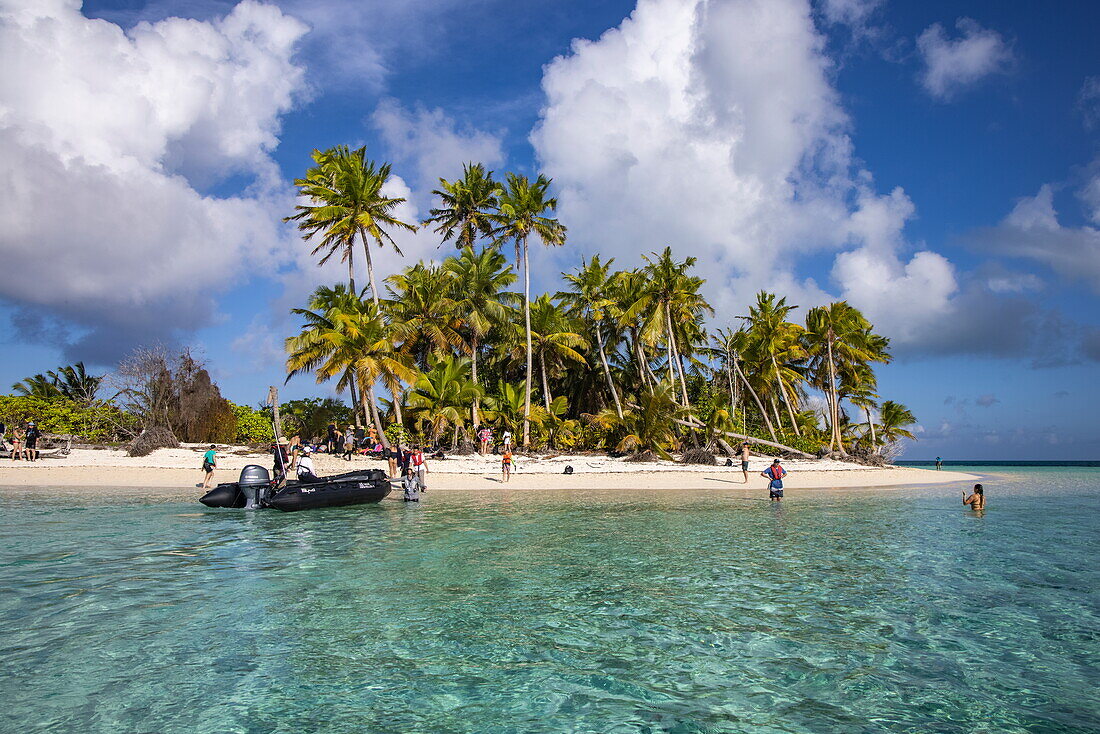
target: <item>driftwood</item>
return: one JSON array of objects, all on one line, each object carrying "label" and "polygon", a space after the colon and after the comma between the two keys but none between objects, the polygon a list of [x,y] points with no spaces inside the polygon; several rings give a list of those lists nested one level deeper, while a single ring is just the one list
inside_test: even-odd
[{"label": "driftwood", "polygon": [[[752,443],[756,443],[780,449],[787,452],[800,456],[804,458],[813,459],[817,457],[786,445],[742,434],[726,431],[717,431],[723,435]],[[687,421],[679,419],[674,419],[674,422],[687,427],[704,429],[707,427],[700,423]]]}]

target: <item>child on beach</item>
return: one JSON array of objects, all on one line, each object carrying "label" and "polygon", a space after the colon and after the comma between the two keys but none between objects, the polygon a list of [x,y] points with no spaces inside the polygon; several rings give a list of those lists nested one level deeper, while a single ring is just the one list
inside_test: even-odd
[{"label": "child on beach", "polygon": [[748,483],[748,470],[750,455],[749,441],[744,441],[740,449],[740,455],[741,467],[744,477],[743,483]]},{"label": "child on beach", "polygon": [[215,445],[210,445],[209,449],[203,454],[203,460],[202,469],[204,473],[204,479],[201,486],[204,489],[210,489],[210,484],[216,465],[217,458]]},{"label": "child on beach", "polygon": [[780,458],[775,459],[770,467],[761,473],[760,475],[770,479],[769,486],[769,497],[770,501],[781,501],[783,497],[783,484],[782,480],[787,474],[786,470],[781,466]]},{"label": "child on beach", "polygon": [[502,482],[509,482],[513,466],[513,456],[510,450],[506,448],[502,458]]}]

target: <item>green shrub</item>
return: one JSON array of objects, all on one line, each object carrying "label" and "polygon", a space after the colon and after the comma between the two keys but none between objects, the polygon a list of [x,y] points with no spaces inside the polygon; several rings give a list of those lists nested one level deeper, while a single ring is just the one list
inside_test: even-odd
[{"label": "green shrub", "polygon": [[0,419],[11,429],[27,420],[35,421],[39,430],[45,433],[76,436],[91,441],[112,441],[127,438],[137,432],[137,421],[110,403],[97,402],[86,405],[61,397],[49,398],[5,395],[0,397]]},{"label": "green shrub", "polygon": [[243,405],[237,405],[230,402],[231,407],[236,417],[235,441],[239,443],[251,444],[270,443],[273,439],[273,433],[270,413],[264,410],[259,410]]}]

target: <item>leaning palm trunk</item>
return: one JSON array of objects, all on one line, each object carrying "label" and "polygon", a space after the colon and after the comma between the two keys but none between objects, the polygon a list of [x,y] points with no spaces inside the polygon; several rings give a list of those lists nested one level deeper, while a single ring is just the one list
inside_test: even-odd
[{"label": "leaning palm trunk", "polygon": [[[380,440],[384,447],[388,450],[390,445],[383,429],[383,425],[377,410],[377,402],[372,384],[366,384],[360,395],[364,403],[369,399],[369,411]],[[368,405],[364,404],[363,407],[364,414],[368,409]]]},{"label": "leaning palm trunk", "polygon": [[680,383],[682,399],[682,406],[688,407],[688,397],[678,348],[675,341],[670,309],[666,306],[665,310],[666,320],[666,326],[668,338],[670,355],[670,374],[673,384],[675,384],[678,372]]},{"label": "leaning palm trunk", "polygon": [[524,276],[524,308],[526,339],[526,376],[524,388],[524,402],[523,445],[526,449],[530,442],[531,380],[533,368],[532,359],[532,343],[530,309],[530,286],[528,253],[526,237],[519,242],[522,246],[522,256]]},{"label": "leaning palm trunk", "polygon": [[801,432],[798,426],[790,397],[788,393],[776,360],[773,353],[771,358],[776,375],[776,379],[778,384],[790,418],[795,435],[801,437]]},{"label": "leaning palm trunk", "polygon": [[867,419],[867,422],[871,440],[871,450],[872,452],[876,450],[876,441],[874,425],[871,417],[870,406],[865,406],[864,408]]},{"label": "leaning palm trunk", "polygon": [[[717,432],[725,436],[773,447],[781,449],[790,453],[798,455],[805,458],[815,458],[817,457],[797,449],[783,444],[729,431],[719,430]],[[692,422],[679,419],[673,419],[675,423],[693,428],[705,428],[705,425],[696,421]]]},{"label": "leaning palm trunk", "polygon": [[740,378],[749,391],[755,402],[770,434],[773,441],[777,440],[776,431],[769,418],[763,403],[755,390],[746,378],[737,361],[735,359],[734,366],[736,375]]},{"label": "leaning palm trunk", "polygon": [[617,416],[621,420],[623,417],[623,413],[617,390],[611,375],[602,337],[602,330],[598,322],[595,325],[599,355],[606,380],[614,402]]},{"label": "leaning palm trunk", "polygon": [[770,397],[770,401],[777,427],[778,426],[781,430],[782,426],[781,418],[776,397],[773,393]]}]

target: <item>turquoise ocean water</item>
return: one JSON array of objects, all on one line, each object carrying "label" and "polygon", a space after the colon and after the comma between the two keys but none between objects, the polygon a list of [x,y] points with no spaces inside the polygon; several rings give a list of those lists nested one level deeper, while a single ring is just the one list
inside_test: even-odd
[{"label": "turquoise ocean water", "polygon": [[800,492],[794,476],[782,507],[722,481],[710,492],[431,493],[420,507],[397,503],[290,514],[205,509],[199,505],[0,493],[0,732],[1100,732],[1100,469],[1001,469],[986,478],[990,508],[981,516],[961,508],[959,486],[882,491]]}]

